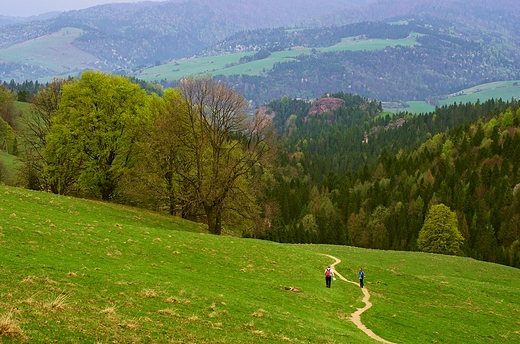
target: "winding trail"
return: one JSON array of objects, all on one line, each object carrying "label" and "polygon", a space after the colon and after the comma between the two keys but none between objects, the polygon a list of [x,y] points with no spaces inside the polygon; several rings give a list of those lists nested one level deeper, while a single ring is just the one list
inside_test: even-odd
[{"label": "winding trail", "polygon": [[[351,321],[362,331],[370,337],[380,342],[388,344],[396,344],[380,337],[362,323],[360,318],[361,314],[373,306],[370,300],[370,295],[366,287],[360,288],[363,292],[364,296],[362,300],[366,305],[362,308],[358,308],[355,312],[351,314]],[[358,283],[350,281],[345,278],[335,269],[335,265],[341,263],[341,260],[333,256],[324,254],[328,257],[336,261],[331,266],[335,274],[342,280],[346,282],[351,283],[359,287]]]}]

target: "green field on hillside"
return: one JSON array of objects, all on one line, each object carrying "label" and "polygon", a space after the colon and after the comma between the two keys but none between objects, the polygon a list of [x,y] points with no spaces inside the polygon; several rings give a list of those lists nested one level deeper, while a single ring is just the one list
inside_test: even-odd
[{"label": "green field on hillside", "polygon": [[[278,52],[273,52],[268,58],[249,62],[248,63],[238,64],[241,57],[254,54],[256,52],[242,53],[236,53],[207,57],[197,57],[172,61],[164,65],[147,68],[135,74],[135,76],[146,81],[173,80],[178,80],[182,78],[193,74],[230,75],[260,75],[273,68],[274,64],[292,60],[296,57],[303,54],[307,55],[312,53],[313,48],[294,47],[294,48]],[[358,51],[365,50],[370,51],[384,49],[385,47],[398,45],[407,46],[418,44],[414,35],[404,39],[389,40],[379,39],[361,39],[353,37],[345,38],[339,43],[333,46],[322,48],[316,48],[317,51],[327,52],[348,51]]]},{"label": "green field on hillside", "polygon": [[341,42],[337,44],[330,47],[320,48],[318,50],[326,52],[345,51],[370,51],[381,50],[393,46],[411,46],[419,44],[416,39],[420,34],[415,34],[403,39],[360,39],[355,37],[343,38]]},{"label": "green field on hillside", "polygon": [[416,114],[433,112],[435,110],[435,106],[429,104],[425,101],[408,101],[410,102],[395,103],[391,102],[387,103],[383,103],[383,108],[385,112],[397,113],[400,112],[406,112]]},{"label": "green field on hillside", "polygon": [[[492,98],[497,99],[510,100],[514,98],[519,100],[520,96],[520,80],[515,80],[511,81],[495,82],[480,85],[457,92],[438,100],[439,106],[450,105],[456,103],[476,103],[478,99],[482,103]],[[434,111],[436,107],[424,101],[411,101],[409,102],[405,102],[406,106],[401,106],[397,103],[389,103],[383,104],[384,110],[395,113],[399,112],[420,113],[426,113]]]},{"label": "green field on hillside", "polygon": [[17,110],[24,111],[28,110],[29,104],[29,103],[17,101],[15,101],[15,106]]},{"label": "green field on hillside", "polygon": [[517,99],[520,98],[520,80],[514,80],[512,81],[494,82],[472,87],[450,95],[446,98],[439,101],[441,105],[449,105],[455,103],[468,103],[466,102],[475,103],[480,99],[480,103],[492,98],[497,99],[501,98],[504,100],[510,100],[513,98]]},{"label": "green field on hillside", "polygon": [[11,185],[15,182],[16,174],[16,167],[18,160],[18,158],[12,155],[7,154],[6,152],[0,151],[0,184],[4,184]]},{"label": "green field on hillside", "polygon": [[207,234],[204,226],[179,219],[129,207],[0,186],[0,340],[21,342],[230,343],[375,343],[349,321],[350,314],[362,305],[362,293],[356,285],[336,280],[330,289],[325,288],[323,270],[332,260],[322,254],[329,254],[343,260],[336,268],[345,277],[354,281],[359,267],[365,267],[367,287],[372,296],[373,307],[361,316],[362,321],[378,335],[390,341],[401,343],[517,343],[520,339],[520,270],[463,258],[419,253],[368,250],[342,246],[281,244],[265,241]]},{"label": "green field on hillside", "polygon": [[81,50],[74,47],[72,43],[83,31],[76,28],[63,28],[58,32],[21,43],[0,50],[0,60],[6,60],[6,61],[39,66],[50,70],[58,74],[73,70],[80,70],[88,68],[93,68],[96,57]]}]

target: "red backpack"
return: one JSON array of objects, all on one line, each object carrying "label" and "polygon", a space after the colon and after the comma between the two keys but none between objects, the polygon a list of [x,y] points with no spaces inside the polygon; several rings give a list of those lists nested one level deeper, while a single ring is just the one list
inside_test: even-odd
[{"label": "red backpack", "polygon": [[326,277],[330,277],[331,275],[331,269],[327,269],[326,272]]}]

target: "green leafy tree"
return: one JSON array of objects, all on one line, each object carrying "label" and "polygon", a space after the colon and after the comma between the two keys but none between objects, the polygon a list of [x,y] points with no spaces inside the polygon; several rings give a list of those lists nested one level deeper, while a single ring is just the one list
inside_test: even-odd
[{"label": "green leafy tree", "polygon": [[44,155],[49,163],[45,170],[52,182],[58,185],[58,193],[66,193],[74,184],[82,194],[110,201],[116,194],[125,171],[133,162],[135,143],[146,121],[147,97],[144,91],[124,77],[113,76],[91,71],[83,73],[79,80],[63,86],[59,107],[48,135]]},{"label": "green leafy tree", "polygon": [[0,86],[0,117],[8,123],[12,127],[14,127],[14,122],[17,112],[14,103],[14,97],[5,86]]},{"label": "green leafy tree", "polygon": [[145,129],[138,146],[138,157],[136,165],[133,170],[134,176],[144,188],[134,188],[139,194],[135,198],[150,197],[156,205],[158,210],[166,208],[169,214],[175,215],[178,207],[182,207],[182,217],[188,218],[195,213],[196,204],[193,195],[182,197],[183,186],[181,172],[184,167],[191,169],[191,156],[186,153],[186,141],[191,137],[182,129],[182,116],[186,109],[186,104],[179,89],[167,89],[162,97],[153,96],[150,102],[150,119],[149,126]]},{"label": "green leafy tree", "polygon": [[434,253],[449,254],[460,254],[461,252],[460,248],[464,241],[464,239],[458,230],[458,226],[456,214],[450,210],[447,206],[441,203],[432,206],[428,212],[427,216],[418,238],[418,246],[421,251]]},{"label": "green leafy tree", "polygon": [[367,228],[368,220],[367,216],[363,208],[361,208],[358,214],[352,213],[349,218],[347,223],[349,243],[355,246],[368,247],[369,241],[369,232]]},{"label": "green leafy tree", "polygon": [[368,223],[368,227],[371,233],[371,247],[378,249],[383,249],[388,246],[387,231],[385,224],[390,212],[387,208],[379,204],[374,210],[370,216]]}]

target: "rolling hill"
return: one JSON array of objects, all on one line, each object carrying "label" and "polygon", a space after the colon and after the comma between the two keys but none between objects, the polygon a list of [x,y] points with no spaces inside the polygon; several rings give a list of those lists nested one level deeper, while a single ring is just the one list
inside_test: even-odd
[{"label": "rolling hill", "polygon": [[362,294],[357,286],[337,280],[329,290],[324,286],[323,269],[334,261],[322,254],[334,255],[343,261],[335,269],[352,281],[359,267],[364,267],[373,307],[360,318],[374,332],[387,340],[402,343],[432,342],[457,343],[516,343],[520,338],[517,315],[520,310],[520,270],[463,258],[417,253],[368,250],[342,246],[314,245],[284,245],[271,242],[208,234],[200,225],[138,209],[0,186],[0,271],[4,277],[0,283],[0,339],[18,342],[64,341],[103,342],[228,342],[295,343],[374,342],[349,322],[349,316],[361,303]]},{"label": "rolling hill", "polygon": [[[57,32],[16,44],[0,50],[0,61],[7,61],[22,65],[32,65],[37,66],[49,75],[58,75],[75,72],[78,73],[86,69],[95,69],[103,67],[96,57],[76,47],[72,43],[83,34],[82,30],[75,28],[64,28]],[[11,74],[11,77],[18,80],[24,77],[23,71],[18,74]]]}]

